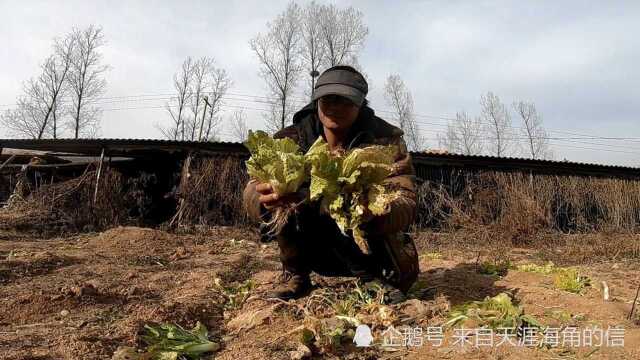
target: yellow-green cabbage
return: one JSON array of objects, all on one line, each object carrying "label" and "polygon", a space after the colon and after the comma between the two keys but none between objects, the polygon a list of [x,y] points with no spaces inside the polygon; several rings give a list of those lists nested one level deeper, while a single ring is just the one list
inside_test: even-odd
[{"label": "yellow-green cabbage", "polygon": [[298,145],[292,140],[288,138],[280,139],[273,139],[266,133],[262,131],[258,131],[254,132],[250,131],[245,145],[249,150],[251,154],[250,158],[246,163],[248,174],[259,181],[265,183],[270,183],[276,194],[281,195],[296,192],[308,176],[305,167],[305,159]]},{"label": "yellow-green cabbage", "polygon": [[370,220],[367,215],[379,216],[387,214],[390,210],[390,204],[398,196],[397,192],[388,190],[384,187],[383,182],[392,172],[394,160],[398,148],[394,146],[383,146],[377,145],[354,149],[344,153],[332,153],[328,145],[322,138],[318,138],[305,155],[307,163],[311,173],[310,196],[311,201],[321,201],[321,208],[328,212],[345,235],[349,229],[360,248],[365,252],[369,251],[365,238],[365,234],[361,227],[366,222]]}]

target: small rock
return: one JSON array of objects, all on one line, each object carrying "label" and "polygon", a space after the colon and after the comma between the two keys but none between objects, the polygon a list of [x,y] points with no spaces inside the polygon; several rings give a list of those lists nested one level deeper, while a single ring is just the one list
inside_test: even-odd
[{"label": "small rock", "polygon": [[69,311],[65,309],[61,311],[60,314],[63,317],[65,317],[69,315]]},{"label": "small rock", "polygon": [[310,349],[306,345],[302,344],[298,344],[297,350],[289,352],[290,358],[292,360],[299,360],[311,357],[312,353]]}]

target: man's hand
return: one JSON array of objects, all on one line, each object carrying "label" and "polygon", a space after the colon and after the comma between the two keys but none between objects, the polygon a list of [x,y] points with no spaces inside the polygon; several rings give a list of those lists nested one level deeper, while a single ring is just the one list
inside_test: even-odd
[{"label": "man's hand", "polygon": [[260,195],[258,199],[261,205],[270,210],[273,208],[286,205],[292,203],[299,202],[304,200],[305,196],[304,192],[300,191],[295,193],[287,194],[281,196],[274,192],[273,187],[268,183],[261,183],[256,180],[251,180],[256,182],[256,190]]}]

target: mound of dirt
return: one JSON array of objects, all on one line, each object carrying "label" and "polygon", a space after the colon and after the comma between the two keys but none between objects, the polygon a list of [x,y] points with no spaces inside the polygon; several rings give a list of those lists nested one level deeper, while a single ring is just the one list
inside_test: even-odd
[{"label": "mound of dirt", "polygon": [[128,227],[119,227],[108,230],[88,240],[88,246],[95,249],[97,253],[103,254],[109,256],[138,255],[163,254],[169,252],[173,252],[176,248],[184,245],[185,236],[176,236],[169,233],[154,229],[126,226]]}]

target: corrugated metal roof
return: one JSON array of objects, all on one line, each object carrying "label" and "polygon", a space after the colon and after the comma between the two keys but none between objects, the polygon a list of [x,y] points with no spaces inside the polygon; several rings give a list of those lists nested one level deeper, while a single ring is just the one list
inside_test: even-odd
[{"label": "corrugated metal roof", "polygon": [[466,155],[446,153],[439,153],[417,152],[412,155],[415,167],[426,166],[445,166],[470,169],[486,169],[508,171],[516,170],[519,171],[528,171],[539,173],[565,175],[599,176],[612,177],[632,178],[636,179],[640,178],[640,168],[610,165],[594,164],[574,162],[549,160],[538,160],[522,158],[508,157],[499,157],[479,155]]},{"label": "corrugated metal roof", "polygon": [[160,152],[179,152],[192,151],[211,152],[215,153],[222,152],[242,152],[246,151],[243,145],[238,143],[216,142],[178,141],[156,139],[134,139],[112,138],[104,138],[102,139],[44,139],[40,140],[26,139],[0,139],[0,148],[7,148],[39,150],[60,153],[77,153],[96,156],[100,155],[103,148],[111,156],[141,156],[150,155]]},{"label": "corrugated metal roof", "polygon": [[516,157],[500,157],[485,155],[468,155],[453,153],[438,153],[425,151],[427,152],[411,152],[414,157],[440,158],[445,159],[457,159],[480,160],[511,161],[525,162],[552,165],[568,165],[591,166],[615,169],[636,170],[640,170],[640,167],[633,167],[617,165],[611,165],[592,163],[574,162],[563,160],[556,160],[536,159]]}]

